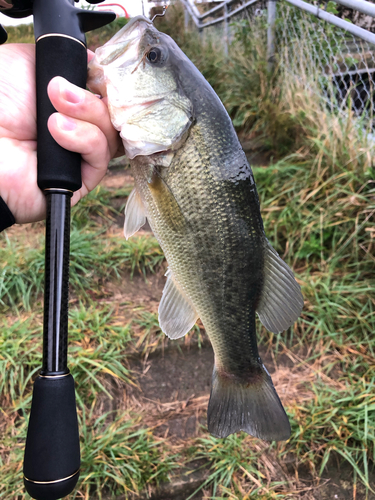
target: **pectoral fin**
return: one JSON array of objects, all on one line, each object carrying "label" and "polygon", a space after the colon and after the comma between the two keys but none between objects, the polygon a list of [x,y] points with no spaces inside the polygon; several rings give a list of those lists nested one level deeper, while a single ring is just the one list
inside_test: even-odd
[{"label": "pectoral fin", "polygon": [[156,207],[164,221],[173,232],[178,233],[182,233],[186,226],[186,221],[181,209],[174,195],[158,170],[159,169],[152,167],[152,173],[148,182],[149,188],[155,203]]},{"label": "pectoral fin", "polygon": [[129,196],[125,209],[124,235],[126,239],[130,238],[134,234],[146,223],[146,216],[143,204],[140,196],[135,187]]},{"label": "pectoral fin", "polygon": [[293,273],[289,267],[279,256],[267,241],[264,265],[264,282],[261,297],[257,308],[257,312],[261,322],[266,328],[274,333],[279,333],[287,329],[296,321],[300,314],[304,303],[300,287],[294,277]]},{"label": "pectoral fin", "polygon": [[182,337],[191,330],[198,318],[198,315],[191,300],[190,299],[174,279],[171,271],[169,269],[166,274],[167,280],[159,307],[159,324],[163,332],[171,339],[177,339]]}]

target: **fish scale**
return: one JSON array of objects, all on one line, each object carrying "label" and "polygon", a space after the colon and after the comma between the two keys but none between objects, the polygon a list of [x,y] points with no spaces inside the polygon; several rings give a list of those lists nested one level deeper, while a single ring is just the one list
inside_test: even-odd
[{"label": "fish scale", "polygon": [[[206,329],[214,349],[217,365],[225,371],[243,373],[260,364],[256,344],[250,340],[255,334],[255,307],[262,280],[262,253],[259,248],[261,244],[257,231],[263,226],[260,219],[258,198],[254,183],[252,192],[247,181],[239,181],[234,185],[229,181],[216,181],[210,172],[214,167],[213,159],[205,153],[206,147],[200,133],[198,121],[192,129],[181,153],[176,155],[170,166],[164,170],[162,178],[168,187],[187,223],[184,234],[177,234],[169,231],[165,213],[156,209],[155,200],[146,177],[142,175],[146,167],[133,160],[132,169],[136,186],[148,208],[147,215],[151,228],[161,243],[163,251],[177,281],[193,301]],[[246,280],[226,280],[226,276],[233,276],[226,271],[228,266],[246,274]],[[188,271],[193,261],[196,269],[194,278]],[[232,140],[232,149],[238,149],[236,142]],[[231,156],[231,150],[227,145],[227,155]],[[195,204],[200,204],[201,209],[197,212]],[[223,144],[213,138],[213,143]],[[244,184],[243,189],[239,187],[240,182]],[[221,160],[225,152],[221,150]],[[244,322],[244,316],[250,318]]]},{"label": "fish scale", "polygon": [[[150,21],[141,16],[131,21],[111,40],[98,50],[89,67],[88,86],[95,92],[107,96],[112,123],[120,131],[135,181],[135,189],[130,196],[126,209],[124,233],[128,238],[148,221],[163,250],[169,266],[166,283],[159,307],[159,322],[162,329],[170,338],[180,338],[190,330],[199,316],[203,324],[216,354],[208,412],[208,431],[215,436],[224,437],[241,430],[265,440],[285,440],[291,435],[289,422],[271,379],[259,356],[256,338],[256,311],[263,324],[276,334],[292,325],[299,315],[303,305],[301,292],[292,272],[273,249],[265,236],[257,192],[252,172],[226,110],[209,84],[168,35],[157,31]],[[118,48],[123,42],[123,54]]]}]

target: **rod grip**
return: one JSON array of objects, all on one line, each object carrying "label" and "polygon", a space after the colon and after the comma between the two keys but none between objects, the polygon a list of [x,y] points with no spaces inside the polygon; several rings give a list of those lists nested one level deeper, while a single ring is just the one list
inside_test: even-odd
[{"label": "rod grip", "polygon": [[38,377],[35,382],[28,430],[26,442],[24,462],[24,480],[25,488],[32,498],[39,500],[57,500],[71,493],[78,481],[80,464],[80,457],[79,436],[75,396],[74,380],[71,374],[60,377]]},{"label": "rod grip", "polygon": [[52,34],[37,40],[36,45],[36,79],[37,101],[37,123],[38,185],[42,190],[48,188],[60,188],[75,191],[81,188],[81,158],[80,154],[69,151],[58,145],[49,132],[47,125],[49,116],[56,111],[49,99],[47,92],[47,87],[51,79],[56,76],[62,76],[72,83],[82,88],[86,87],[87,69],[87,51],[85,47],[80,41],[57,34]]}]

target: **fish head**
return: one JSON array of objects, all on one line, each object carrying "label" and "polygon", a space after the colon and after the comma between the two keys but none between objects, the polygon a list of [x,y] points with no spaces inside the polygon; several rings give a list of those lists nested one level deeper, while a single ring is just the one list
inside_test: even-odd
[{"label": "fish head", "polygon": [[193,121],[193,106],[183,89],[179,68],[189,62],[196,69],[170,37],[156,29],[150,20],[142,16],[134,18],[104,45],[96,50],[94,58],[90,61],[87,82],[89,89],[107,99],[111,120],[114,126],[120,133],[127,156],[131,159],[137,156],[147,156],[155,153],[176,150],[184,142]]}]

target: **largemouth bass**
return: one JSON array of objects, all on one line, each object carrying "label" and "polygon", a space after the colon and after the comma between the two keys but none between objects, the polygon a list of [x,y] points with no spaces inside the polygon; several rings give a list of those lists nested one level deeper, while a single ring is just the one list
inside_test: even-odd
[{"label": "largemouth bass", "polygon": [[282,261],[265,236],[257,192],[252,172],[226,110],[210,85],[170,37],[158,31],[148,19],[137,16],[97,51],[89,66],[88,86],[93,91],[106,97],[113,125],[120,132],[136,184],[126,206],[124,231],[127,239],[148,221],[165,254],[169,266],[166,283],[159,307],[160,328],[172,339],[180,338],[192,328],[197,319],[201,319],[214,349],[215,359],[208,413],[208,431],[216,437],[224,437],[241,430],[267,441],[288,439],[290,435],[289,421],[268,373],[259,356],[256,337],[256,312],[265,327],[276,334],[290,327],[298,317],[303,306],[302,292],[289,267]]}]

